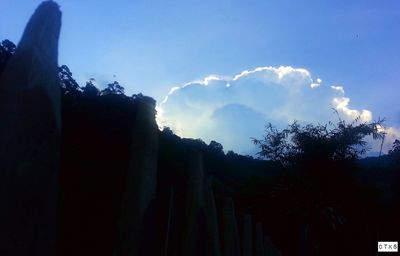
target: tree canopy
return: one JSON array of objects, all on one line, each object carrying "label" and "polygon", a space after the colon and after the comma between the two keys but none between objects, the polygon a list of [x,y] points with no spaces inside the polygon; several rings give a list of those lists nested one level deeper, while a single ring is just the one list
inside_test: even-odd
[{"label": "tree canopy", "polygon": [[114,94],[123,95],[124,93],[124,87],[123,87],[118,83],[120,82],[114,81],[113,83],[109,83],[105,89],[100,92],[100,95],[105,95]]},{"label": "tree canopy", "polygon": [[12,42],[11,41],[6,39],[7,40],[3,40],[0,44],[0,75],[4,69],[6,65],[6,64],[10,58],[15,52],[16,48],[16,45]]},{"label": "tree canopy", "polygon": [[331,122],[325,125],[319,124],[313,124],[301,125],[296,121],[288,125],[284,130],[279,130],[270,123],[266,125],[265,135],[260,139],[252,138],[253,143],[258,146],[260,150],[257,154],[262,158],[281,162],[285,164],[293,163],[300,158],[306,159],[310,158],[327,159],[335,160],[336,159],[355,159],[364,155],[369,149],[365,140],[366,136],[372,135],[373,139],[384,139],[384,134],[380,130],[384,121],[383,119],[373,122],[359,122],[359,118],[350,123],[339,118],[337,125]]},{"label": "tree canopy", "polygon": [[80,89],[79,85],[72,76],[72,73],[68,67],[69,66],[63,65],[59,67],[59,76],[61,87],[65,94],[77,91],[81,90]]}]

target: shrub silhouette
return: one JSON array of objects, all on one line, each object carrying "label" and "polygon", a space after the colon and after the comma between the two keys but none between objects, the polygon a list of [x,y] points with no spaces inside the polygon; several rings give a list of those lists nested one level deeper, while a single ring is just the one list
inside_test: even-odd
[{"label": "shrub silhouette", "polygon": [[375,139],[384,139],[384,134],[379,131],[385,119],[380,119],[375,122],[368,122],[359,123],[359,117],[352,122],[348,123],[340,118],[337,124],[330,122],[324,125],[318,124],[309,124],[302,126],[296,121],[289,125],[284,129],[280,131],[269,122],[266,126],[265,134],[262,139],[252,138],[253,143],[258,146],[260,150],[257,154],[262,158],[275,161],[279,161],[285,164],[292,164],[301,159],[328,159],[333,160],[356,159],[364,155],[368,150],[367,144],[364,138],[370,134]]}]

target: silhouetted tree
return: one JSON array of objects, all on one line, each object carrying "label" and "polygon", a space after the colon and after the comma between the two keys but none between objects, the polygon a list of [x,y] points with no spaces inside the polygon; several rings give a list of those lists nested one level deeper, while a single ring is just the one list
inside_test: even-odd
[{"label": "silhouetted tree", "polygon": [[81,90],[78,84],[72,76],[72,73],[68,67],[69,66],[63,65],[59,67],[59,76],[61,87],[64,93],[65,94],[73,92],[77,92]]},{"label": "silhouetted tree", "polygon": [[[152,97],[146,96],[141,93],[137,94],[134,94],[130,97],[132,100],[137,102],[138,101],[144,102],[150,105],[155,106],[156,102]],[[116,94],[119,95],[125,95],[123,94]]]},{"label": "silhouetted tree", "polygon": [[400,142],[397,138],[393,143],[392,147],[393,148],[388,151],[388,155],[394,157],[400,157]]},{"label": "silhouetted tree", "polygon": [[95,96],[99,95],[99,91],[95,85],[94,86],[95,79],[92,78],[87,81],[85,87],[82,88],[84,95],[91,96]]},{"label": "silhouetted tree", "polygon": [[265,134],[262,139],[258,139],[252,138],[253,143],[260,148],[258,155],[263,158],[275,161],[279,161],[285,164],[293,163],[298,159],[350,159],[355,159],[365,154],[368,150],[367,144],[364,138],[369,135],[372,135],[374,139],[383,139],[384,134],[378,131],[384,121],[383,119],[373,122],[358,123],[359,119],[349,123],[340,119],[336,125],[331,122],[325,125],[317,124],[319,125],[310,124],[303,126],[296,121],[289,125],[284,130],[279,130],[271,124],[267,124]]},{"label": "silhouetted tree", "polygon": [[[371,135],[375,139],[383,139],[384,134],[379,131],[384,120],[379,120],[375,122],[359,122],[359,117],[349,124],[340,118],[337,124],[330,122],[326,125],[314,124],[301,125],[297,122],[288,125],[285,129],[279,130],[271,124],[267,124],[265,134],[262,139],[252,139],[255,145],[259,147],[258,155],[262,158],[280,162],[286,166],[287,171],[283,179],[273,187],[269,197],[271,208],[276,207],[282,209],[286,220],[291,219],[301,226],[306,225],[316,234],[324,234],[324,238],[330,237],[337,237],[337,230],[344,230],[344,219],[348,219],[352,211],[347,207],[348,212],[344,212],[343,208],[350,204],[354,205],[360,199],[355,191],[354,176],[356,169],[354,160],[366,153],[368,149],[365,137]],[[321,247],[320,243],[316,238],[313,243]]]},{"label": "silhouetted tree", "polygon": [[10,58],[14,54],[16,49],[16,45],[12,42],[11,41],[6,39],[7,40],[3,40],[0,44],[0,74],[1,74]]},{"label": "silhouetted tree", "polygon": [[163,127],[162,133],[168,136],[170,136],[174,135],[174,133],[170,127]]},{"label": "silhouetted tree", "polygon": [[232,157],[230,158],[238,156],[238,154],[231,150],[228,150],[226,156],[228,157]]},{"label": "silhouetted tree", "polygon": [[133,100],[139,99],[139,100],[145,97],[142,93],[137,93],[139,94],[134,94],[131,96]]},{"label": "silhouetted tree", "polygon": [[107,95],[112,94],[123,95],[124,93],[124,87],[123,87],[116,81],[114,81],[114,82],[107,85],[107,88],[106,88],[100,92],[100,95]]},{"label": "silhouetted tree", "polygon": [[222,144],[219,143],[213,140],[212,140],[208,146],[208,149],[213,153],[219,155],[224,155],[223,147]]}]

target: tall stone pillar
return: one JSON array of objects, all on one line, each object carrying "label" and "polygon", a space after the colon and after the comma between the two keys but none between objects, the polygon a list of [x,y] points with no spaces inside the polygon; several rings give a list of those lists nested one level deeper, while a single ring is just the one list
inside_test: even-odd
[{"label": "tall stone pillar", "polygon": [[118,227],[117,241],[114,255],[123,256],[130,256],[139,255],[140,239],[144,228],[143,224],[145,216],[151,201],[155,195],[157,179],[158,141],[158,128],[155,119],[155,100],[145,96],[137,99],[137,113],[135,123],[133,130],[130,167],[127,173],[126,179],[127,179],[119,224]]},{"label": "tall stone pillar", "polygon": [[58,78],[58,43],[61,26],[61,13],[57,4],[52,1],[46,1],[39,5],[29,21],[19,43],[15,54],[9,61],[0,78],[0,217],[0,255],[25,255],[40,256],[55,255],[55,238],[56,214],[59,168],[60,128],[60,88]]},{"label": "tall stone pillar", "polygon": [[207,230],[208,244],[210,244],[210,251],[209,249],[210,256],[221,256],[221,253],[219,235],[217,213],[214,195],[210,178],[205,179],[204,200],[204,209],[206,216],[207,226]]},{"label": "tall stone pillar", "polygon": [[300,255],[302,256],[306,256],[310,255],[310,250],[309,231],[309,225],[306,223],[301,223],[298,228],[299,232],[299,240],[300,246],[299,244],[300,250]]},{"label": "tall stone pillar", "polygon": [[203,198],[203,192],[204,176],[202,156],[199,152],[189,150],[183,157],[185,158],[181,174],[180,175],[183,183],[182,198],[183,215],[181,231],[178,240],[179,246],[177,250],[177,255],[188,256],[195,255],[199,255],[199,246],[201,238],[199,232],[199,215]]},{"label": "tall stone pillar", "polygon": [[256,223],[255,238],[255,256],[264,256],[264,240],[262,223],[258,222]]},{"label": "tall stone pillar", "polygon": [[243,241],[242,246],[243,252],[243,256],[251,256],[253,255],[252,236],[252,220],[251,215],[247,214],[244,215],[243,232]]},{"label": "tall stone pillar", "polygon": [[224,256],[239,256],[240,254],[239,236],[238,233],[237,222],[235,213],[234,204],[232,198],[225,198],[223,202],[223,225],[224,231],[223,235],[224,239],[223,243],[224,245]]}]

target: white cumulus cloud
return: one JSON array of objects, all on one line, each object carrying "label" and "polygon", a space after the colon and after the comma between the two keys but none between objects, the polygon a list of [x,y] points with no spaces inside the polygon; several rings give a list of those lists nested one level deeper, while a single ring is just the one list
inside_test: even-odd
[{"label": "white cumulus cloud", "polygon": [[[323,86],[321,78],[313,79],[310,71],[302,68],[295,68],[290,66],[270,67],[259,67],[252,70],[246,70],[232,77],[213,75],[207,77],[199,81],[190,82],[177,87],[173,87],[165,98],[157,107],[157,121],[160,127],[167,126],[181,137],[200,138],[207,142],[215,140],[223,144],[225,149],[244,154],[253,154],[257,150],[251,142],[251,137],[261,138],[267,121],[281,128],[297,119],[302,123],[326,123],[331,120],[338,120],[332,109],[336,109],[342,119],[351,120],[359,116],[361,121],[371,121],[373,117],[371,110],[357,109],[350,106],[350,98],[346,96],[343,86]],[[400,135],[396,133],[393,138]],[[394,134],[394,129],[390,131]]]},{"label": "white cumulus cloud", "polygon": [[[367,122],[372,121],[372,112],[368,110],[364,110],[358,111],[360,110],[350,109],[349,106],[350,98],[344,97],[338,98],[334,97],[336,98],[333,98],[333,103],[335,107],[335,109],[345,114],[345,116],[353,120],[359,117],[362,122]],[[342,92],[344,90],[338,90],[336,91]]]}]

